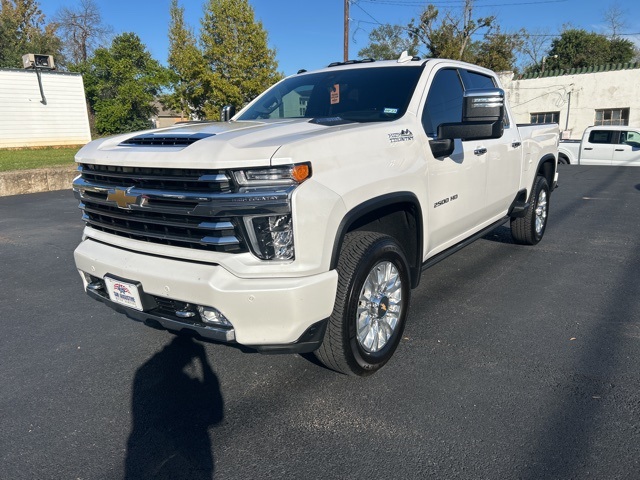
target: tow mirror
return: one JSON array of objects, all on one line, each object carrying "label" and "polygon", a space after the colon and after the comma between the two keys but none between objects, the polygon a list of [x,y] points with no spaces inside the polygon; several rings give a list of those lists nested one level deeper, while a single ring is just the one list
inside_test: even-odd
[{"label": "tow mirror", "polygon": [[222,107],[221,112],[221,118],[220,118],[222,122],[229,122],[236,112],[234,106],[230,105],[225,105],[227,106]]},{"label": "tow mirror", "polygon": [[488,122],[492,123],[504,120],[504,91],[500,89],[480,89],[478,90],[471,90],[465,91],[463,99],[463,116],[462,123],[473,122]]},{"label": "tow mirror", "polygon": [[464,141],[500,138],[504,133],[504,90],[497,89],[482,89],[465,91],[463,98],[462,122],[456,123],[443,123],[438,126],[436,139],[430,141],[431,150],[435,158],[440,158],[451,155],[454,149],[454,139],[460,139]]}]

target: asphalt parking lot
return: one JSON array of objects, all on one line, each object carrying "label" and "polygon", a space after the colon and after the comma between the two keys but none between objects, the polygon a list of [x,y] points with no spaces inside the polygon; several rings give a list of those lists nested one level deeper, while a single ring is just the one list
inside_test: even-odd
[{"label": "asphalt parking lot", "polygon": [[513,245],[504,226],[426,271],[412,298],[412,306],[403,341],[391,362],[373,377],[363,379],[336,375],[303,356],[264,356],[221,345],[199,343],[145,327],[86,297],[73,264],[73,250],[81,238],[80,212],[70,190],[0,198],[0,297],[2,330],[0,334],[0,479],[118,479],[122,478],[219,479],[275,478],[342,479],[462,478],[467,479],[636,479],[640,470],[640,168],[560,166],[560,187],[551,196],[549,224],[543,241],[533,248]]}]

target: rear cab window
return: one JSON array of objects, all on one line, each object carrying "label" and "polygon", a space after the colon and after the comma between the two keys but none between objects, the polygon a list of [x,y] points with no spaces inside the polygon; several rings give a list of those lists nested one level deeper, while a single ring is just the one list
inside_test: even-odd
[{"label": "rear cab window", "polygon": [[618,132],[611,130],[594,130],[590,132],[588,142],[595,144],[609,144],[618,143],[614,139]]}]

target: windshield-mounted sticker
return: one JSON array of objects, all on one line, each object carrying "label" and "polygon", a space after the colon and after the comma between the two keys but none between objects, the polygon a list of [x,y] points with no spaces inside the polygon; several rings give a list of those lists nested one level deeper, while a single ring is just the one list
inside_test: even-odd
[{"label": "windshield-mounted sticker", "polygon": [[388,134],[390,143],[396,143],[401,142],[412,141],[414,137],[412,133],[409,129],[405,129],[398,133],[392,133]]},{"label": "windshield-mounted sticker", "polygon": [[335,83],[332,87],[330,97],[330,102],[332,105],[340,103],[340,85]]},{"label": "windshield-mounted sticker", "polygon": [[398,109],[396,108],[384,108],[384,114],[396,114],[398,113]]}]

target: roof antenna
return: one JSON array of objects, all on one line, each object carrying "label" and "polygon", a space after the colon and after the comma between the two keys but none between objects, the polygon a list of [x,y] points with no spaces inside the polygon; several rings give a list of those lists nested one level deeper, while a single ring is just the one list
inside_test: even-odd
[{"label": "roof antenna", "polygon": [[410,55],[409,55],[407,50],[406,50],[404,51],[403,51],[399,58],[398,57],[397,63],[405,63],[410,61],[414,58]]}]

